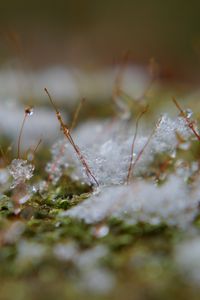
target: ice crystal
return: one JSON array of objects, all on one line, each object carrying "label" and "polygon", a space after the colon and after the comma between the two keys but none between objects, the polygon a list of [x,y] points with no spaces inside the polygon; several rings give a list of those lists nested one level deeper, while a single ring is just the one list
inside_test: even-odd
[{"label": "ice crystal", "polygon": [[163,115],[162,117],[155,135],[155,138],[152,140],[153,146],[154,151],[159,152],[167,152],[172,153],[177,146],[178,144],[177,134],[179,134],[183,140],[188,140],[188,138],[192,135],[192,131],[191,130],[186,123],[184,118],[182,117],[178,117],[174,120],[170,119],[167,115]]},{"label": "ice crystal", "polygon": [[[135,128],[122,121],[104,122],[100,123],[90,122],[85,124],[77,129],[74,133],[74,138],[89,166],[92,173],[95,177],[100,185],[106,186],[122,184],[126,181],[127,173],[131,156],[131,147],[133,139],[133,135]],[[182,117],[178,117],[174,119],[169,118],[167,115],[163,115],[158,124],[152,137],[133,170],[134,175],[141,175],[147,173],[147,168],[157,154],[163,153],[167,153],[172,156],[176,155],[176,150],[182,142],[189,142],[192,132]],[[72,176],[80,180],[88,180],[84,170],[72,148],[64,139],[53,146],[52,151],[52,162],[47,166],[47,170],[51,175],[55,182],[59,179],[65,169],[70,166],[73,169]],[[149,137],[150,133],[143,134],[139,133],[134,146],[133,163],[147,142]]]},{"label": "ice crystal", "polygon": [[58,141],[55,145],[54,144],[51,150],[52,156],[52,161],[50,162],[46,165],[46,171],[49,175],[49,178],[53,184],[56,184],[62,175],[65,168],[66,169],[69,165],[69,164],[66,160],[64,153],[66,153],[66,150],[68,146],[65,140],[60,140],[62,141]]},{"label": "ice crystal", "polygon": [[13,159],[9,167],[8,166],[8,170],[10,174],[13,178],[13,181],[10,188],[14,188],[18,185],[23,183],[27,180],[30,180],[33,175],[34,167],[33,165],[27,162],[27,160],[19,159]]},{"label": "ice crystal", "polygon": [[109,217],[116,217],[130,223],[134,224],[138,222],[146,222],[154,225],[156,224],[165,223],[172,226],[176,225],[181,227],[185,227],[192,222],[198,213],[199,197],[199,191],[198,186],[194,186],[192,192],[190,187],[185,183],[183,179],[175,175],[171,175],[164,185],[158,186],[154,183],[148,182],[144,180],[136,180],[133,184],[126,186],[108,187],[103,189],[97,194],[93,195],[82,203],[67,211],[62,213],[62,216],[69,216],[83,220],[87,223],[97,223]]}]

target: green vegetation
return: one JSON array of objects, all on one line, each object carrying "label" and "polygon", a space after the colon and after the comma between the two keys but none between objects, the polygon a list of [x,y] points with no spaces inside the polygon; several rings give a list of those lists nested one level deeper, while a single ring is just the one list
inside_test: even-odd
[{"label": "green vegetation", "polygon": [[[188,299],[197,300],[200,292],[198,287],[188,283],[175,266],[173,257],[175,245],[184,239],[186,232],[174,227],[169,227],[165,224],[153,225],[142,223],[131,225],[115,218],[103,220],[101,223],[90,225],[78,220],[67,217],[62,217],[61,213],[75,206],[89,197],[92,191],[91,187],[71,179],[69,173],[65,172],[55,187],[50,182],[46,191],[36,193],[26,202],[20,205],[19,213],[15,214],[15,206],[10,191],[6,192],[7,197],[1,193],[0,202],[0,274],[1,288],[0,299],[5,300],[9,299],[22,300],[28,299],[33,300],[76,299],[131,299],[147,299],[151,300],[162,299]],[[84,274],[86,266],[81,266],[75,261],[84,254],[98,246],[104,247],[108,251],[93,263],[113,276],[116,284],[106,293],[97,293],[81,285],[85,280]],[[163,170],[166,176],[173,172],[175,167],[175,162],[173,158],[164,154],[155,157],[154,161],[149,167],[147,177],[157,178],[158,182],[163,183],[159,176]],[[44,171],[45,164],[50,158],[49,149],[42,146],[35,157],[36,173],[32,183],[42,180],[47,176]],[[190,163],[199,159],[199,142],[193,141],[189,152],[184,150],[178,150],[177,156]],[[74,257],[72,252],[70,258],[63,257],[63,253],[56,247],[63,247],[67,245],[74,245],[78,255]],[[80,118],[82,122],[93,109],[89,104]],[[103,108],[100,103],[95,113],[99,113],[98,118],[103,116]],[[151,119],[153,115],[152,111],[156,101],[152,106],[150,112],[145,116],[146,120]],[[194,225],[199,232],[200,224],[198,217]],[[4,148],[10,142],[2,138]],[[102,227],[106,227],[106,233],[99,234]],[[89,261],[92,260],[92,255],[88,254]],[[111,105],[107,113],[112,112]],[[8,160],[13,156],[9,153]]]}]

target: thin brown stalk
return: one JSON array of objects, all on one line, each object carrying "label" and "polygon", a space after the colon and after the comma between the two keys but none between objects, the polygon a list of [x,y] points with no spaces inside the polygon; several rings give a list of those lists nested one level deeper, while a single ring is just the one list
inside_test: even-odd
[{"label": "thin brown stalk", "polygon": [[72,137],[69,129],[67,125],[65,124],[64,123],[61,114],[51,98],[50,94],[46,88],[44,90],[47,94],[52,105],[56,113],[56,115],[61,127],[61,130],[65,136],[72,146],[80,161],[83,166],[86,173],[86,174],[90,180],[92,179],[96,184],[98,186],[100,185],[91,171],[85,159],[77,145],[75,143]]},{"label": "thin brown stalk", "polygon": [[[78,107],[76,109],[73,117],[72,122],[70,129],[71,132],[74,128],[77,122],[78,117],[82,107],[85,102],[85,98],[82,98],[80,102],[79,103]],[[56,168],[59,160],[63,154],[64,152],[65,145],[64,142],[60,149],[59,154],[54,164],[52,165],[50,173],[47,180],[48,184],[52,179],[52,174]]]},{"label": "thin brown stalk", "polygon": [[162,119],[161,117],[159,120],[152,131],[146,142],[143,147],[139,152],[135,160],[132,165],[132,171],[133,171],[136,165],[140,159],[143,153],[149,144],[158,127]]},{"label": "thin brown stalk", "polygon": [[33,150],[33,154],[35,157],[35,154],[37,151],[39,147],[42,142],[42,139],[40,139],[37,144]]},{"label": "thin brown stalk", "polygon": [[[35,155],[42,141],[42,139],[40,139],[37,143],[35,147],[34,148],[30,147],[26,152],[26,156],[28,160],[34,161],[35,157]],[[29,155],[30,153],[30,157]]]},{"label": "thin brown stalk", "polygon": [[17,152],[18,159],[21,158],[21,140],[24,126],[28,115],[29,114],[25,113],[21,127],[18,139],[18,143],[17,147],[18,151]]},{"label": "thin brown stalk", "polygon": [[21,158],[21,140],[24,127],[27,117],[32,115],[33,111],[33,107],[29,106],[25,108],[24,113],[25,113],[24,116],[21,127],[18,139],[18,143],[17,147],[18,151],[17,153],[18,155],[18,159]]},{"label": "thin brown stalk", "polygon": [[77,107],[73,116],[72,123],[70,127],[70,131],[72,131],[76,125],[77,121],[78,118],[83,105],[84,105],[84,104],[86,100],[85,98],[82,98]]},{"label": "thin brown stalk", "polygon": [[148,105],[138,116],[136,122],[135,128],[135,132],[133,137],[133,141],[131,147],[131,153],[129,166],[128,171],[126,182],[128,184],[130,182],[131,174],[133,166],[133,158],[135,143],[137,137],[138,129],[139,124],[140,120],[145,113],[146,113],[148,109]]},{"label": "thin brown stalk", "polygon": [[184,118],[188,126],[192,131],[199,141],[200,141],[200,136],[197,132],[194,127],[194,122],[189,119],[186,114],[183,110],[180,105],[175,98],[176,97],[172,97],[172,100],[179,111],[181,116]]}]

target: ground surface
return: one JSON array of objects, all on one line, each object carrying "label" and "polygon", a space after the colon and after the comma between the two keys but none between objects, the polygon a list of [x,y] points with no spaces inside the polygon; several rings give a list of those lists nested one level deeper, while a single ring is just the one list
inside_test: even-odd
[{"label": "ground surface", "polygon": [[[12,192],[8,190],[2,192],[0,202],[0,276],[1,286],[0,299],[5,300],[13,299],[18,300],[28,299],[32,300],[57,299],[137,299],[153,300],[160,299],[199,299],[200,289],[199,284],[188,279],[184,272],[180,271],[176,263],[176,248],[188,235],[194,233],[198,238],[200,223],[197,217],[193,224],[184,230],[162,224],[152,225],[141,223],[134,225],[129,225],[117,219],[109,218],[97,224],[88,225],[83,222],[67,217],[61,217],[60,213],[69,209],[88,197],[91,192],[91,187],[71,180],[67,171],[55,186],[49,185],[47,191],[42,193],[37,192],[26,202],[20,205],[20,212],[16,214],[12,198]],[[44,146],[38,152],[36,159],[36,175],[32,182],[47,178],[43,167],[50,158],[50,150]],[[105,111],[103,104],[92,104],[85,107],[79,121],[83,122],[92,113],[100,118],[112,114],[112,105]],[[193,146],[193,154],[184,154],[188,160],[199,159],[199,147],[196,142]],[[161,91],[156,97],[167,98],[170,93],[166,92],[161,95]],[[152,101],[150,116],[154,115],[153,110],[157,100]],[[5,147],[11,142],[2,137],[2,143]],[[191,102],[191,106],[195,107],[195,101]],[[198,110],[196,110],[196,117],[198,120]]]}]

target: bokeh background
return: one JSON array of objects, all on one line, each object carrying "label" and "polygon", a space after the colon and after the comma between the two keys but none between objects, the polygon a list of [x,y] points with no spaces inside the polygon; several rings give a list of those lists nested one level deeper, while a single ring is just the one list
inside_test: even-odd
[{"label": "bokeh background", "polygon": [[[198,209],[200,170],[200,142],[187,139],[189,134],[178,115],[179,111],[172,101],[172,96],[176,98],[191,120],[195,120],[200,127],[200,0],[31,0],[0,0],[0,283],[0,300],[59,300],[63,299],[112,300],[200,299],[200,218]],[[97,222],[91,225],[64,217],[66,210],[90,197],[91,187],[83,184],[80,165],[76,161],[69,144],[63,142],[63,135],[53,107],[44,91],[45,86],[50,93],[63,118],[63,122],[68,125],[73,138],[94,174],[100,177],[102,185],[102,194],[97,195],[99,202],[86,208],[79,206],[80,215]],[[11,190],[8,167],[14,165],[15,180],[22,179],[30,172],[15,163],[15,158],[29,159],[35,167],[32,183]],[[131,180],[129,187],[121,185],[126,177],[126,166],[131,150],[131,135],[134,142],[133,165],[142,158],[139,168],[131,171],[135,180],[133,190]],[[34,113],[26,118],[25,110],[28,105]],[[133,214],[133,221],[141,220],[133,226],[128,222]],[[117,219],[121,215],[126,220],[127,224]],[[180,222],[181,230],[172,226]],[[126,63],[123,59],[125,53],[129,53]],[[51,178],[57,182],[55,186],[51,184]],[[87,99],[81,107],[80,103],[83,98]],[[195,217],[195,226],[189,223]],[[152,60],[152,72],[148,69]],[[101,219],[107,216],[109,221]],[[136,141],[137,123],[138,133]]]},{"label": "bokeh background", "polygon": [[0,27],[1,31],[0,46],[0,64],[4,65],[16,58],[21,58],[31,69],[40,68],[52,65],[64,64],[87,68],[96,68],[115,64],[124,51],[130,51],[132,63],[147,64],[149,59],[153,57],[158,61],[161,67],[163,77],[171,79],[187,79],[198,80],[200,76],[200,2],[196,0],[185,1],[181,0],[170,0],[166,1],[156,0],[126,0],[122,1],[118,0],[99,1],[95,0],[77,0],[71,1],[65,0],[49,1],[1,0],[0,7]]}]

